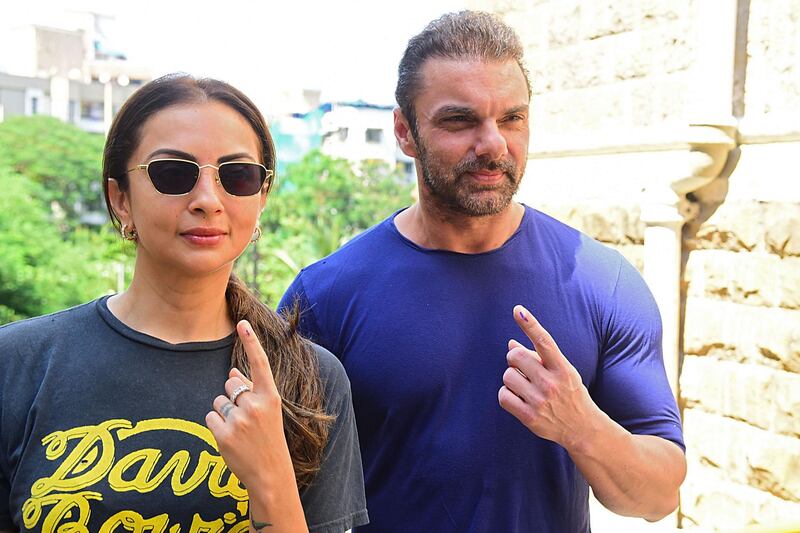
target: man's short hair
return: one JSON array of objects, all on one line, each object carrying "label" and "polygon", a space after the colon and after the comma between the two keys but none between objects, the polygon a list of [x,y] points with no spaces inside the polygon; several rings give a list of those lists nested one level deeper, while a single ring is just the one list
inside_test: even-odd
[{"label": "man's short hair", "polygon": [[399,66],[398,73],[398,81],[395,94],[399,107],[408,121],[413,137],[417,137],[417,128],[414,101],[420,85],[420,72],[425,62],[431,58],[484,60],[501,62],[515,60],[522,72],[530,95],[531,91],[528,72],[523,63],[523,48],[520,40],[515,31],[498,17],[489,13],[474,11],[462,11],[455,13],[448,13],[429,23],[422,32],[410,39]]}]

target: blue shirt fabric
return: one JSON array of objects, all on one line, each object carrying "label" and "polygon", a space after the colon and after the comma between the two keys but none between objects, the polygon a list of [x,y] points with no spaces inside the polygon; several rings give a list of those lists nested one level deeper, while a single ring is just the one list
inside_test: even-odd
[{"label": "blue shirt fabric", "polygon": [[520,532],[589,532],[588,485],[563,447],[536,436],[498,405],[497,395],[506,367],[507,341],[512,338],[533,347],[512,318],[513,305],[524,304],[550,333],[580,375],[598,406],[632,433],[662,436],[683,447],[679,415],[665,375],[661,350],[661,323],[656,303],[638,272],[620,254],[527,205],[519,229],[500,247],[487,253],[469,254],[424,249],[402,236],[394,225],[394,215],[349,242],[336,253],[300,271],[278,307],[289,307],[297,298],[304,310],[301,331],[339,357],[350,379],[360,439],[371,524],[357,531]]}]

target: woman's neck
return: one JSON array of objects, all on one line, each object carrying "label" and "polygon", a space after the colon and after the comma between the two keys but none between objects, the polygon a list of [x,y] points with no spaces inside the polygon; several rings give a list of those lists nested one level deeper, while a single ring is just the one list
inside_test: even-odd
[{"label": "woman's neck", "polygon": [[138,263],[132,283],[126,291],[108,299],[109,310],[123,323],[135,330],[174,344],[188,342],[217,340],[230,334],[235,326],[230,317],[225,294],[231,267],[200,277],[189,278],[148,272],[146,267]]}]

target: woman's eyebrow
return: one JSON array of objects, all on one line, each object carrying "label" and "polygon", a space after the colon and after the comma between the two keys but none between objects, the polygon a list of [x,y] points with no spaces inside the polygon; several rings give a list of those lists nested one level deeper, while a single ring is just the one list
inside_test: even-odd
[{"label": "woman's eyebrow", "polygon": [[[147,160],[151,159],[156,156],[161,155],[168,155],[191,161],[197,162],[197,158],[193,155],[178,149],[166,148],[155,150],[155,151],[148,155]],[[220,164],[229,161],[241,159],[248,159],[253,161],[257,161],[253,156],[245,152],[241,152],[223,156],[219,158],[217,162]]]},{"label": "woman's eyebrow", "polygon": [[192,161],[196,161],[196,159],[193,155],[183,151],[175,149],[167,148],[164,148],[156,150],[147,156],[147,159],[150,159],[158,155],[169,155],[176,156],[180,158]]},{"label": "woman's eyebrow", "polygon": [[245,158],[253,161],[257,161],[251,155],[245,152],[240,152],[242,153],[237,153],[223,156],[218,159],[218,163],[222,163],[226,162]]}]

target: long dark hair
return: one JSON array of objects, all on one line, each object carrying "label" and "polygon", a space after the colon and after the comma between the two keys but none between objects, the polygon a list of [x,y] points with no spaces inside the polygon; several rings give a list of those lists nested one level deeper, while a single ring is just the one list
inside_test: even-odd
[{"label": "long dark hair", "polygon": [[[251,323],[268,356],[276,384],[282,400],[284,428],[299,489],[307,486],[319,469],[332,418],[324,413],[324,394],[315,353],[311,345],[297,333],[298,308],[283,318],[259,301],[243,282],[232,273],[227,286],[226,295],[230,316],[234,323],[245,318]],[[133,153],[139,145],[142,128],[147,119],[164,109],[175,105],[196,102],[216,101],[225,104],[245,118],[254,130],[260,142],[262,165],[275,172],[275,147],[264,118],[252,101],[239,90],[224,82],[212,79],[199,79],[183,74],[172,74],[151,81],[138,90],[126,101],[113,121],[105,145],[103,163],[103,186],[107,208],[113,224],[119,229],[121,221],[113,210],[109,197],[108,180],[115,179],[122,191],[127,191],[129,186],[127,170]],[[232,353],[231,364],[249,376],[249,366],[246,352],[237,336]]]}]

